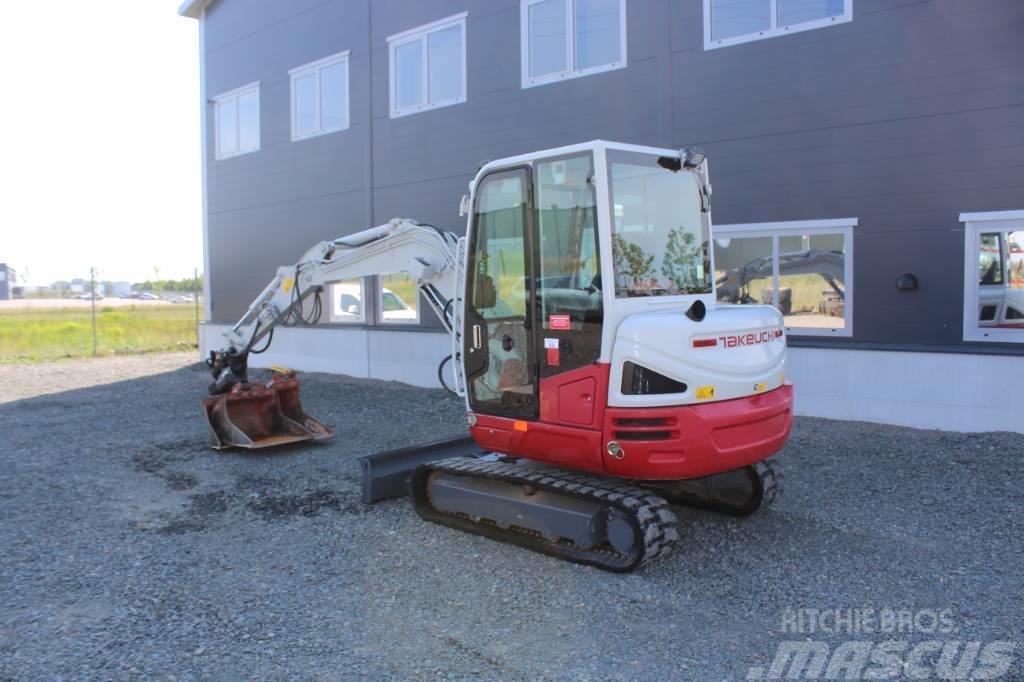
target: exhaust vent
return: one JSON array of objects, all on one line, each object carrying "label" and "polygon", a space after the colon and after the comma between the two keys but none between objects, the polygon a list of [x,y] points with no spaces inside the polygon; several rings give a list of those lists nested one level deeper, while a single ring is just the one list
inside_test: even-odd
[{"label": "exhaust vent", "polygon": [[679,432],[674,428],[678,421],[673,417],[643,418],[617,418],[613,420],[614,437],[621,441],[645,441],[668,440],[679,437]]},{"label": "exhaust vent", "polygon": [[688,389],[686,384],[672,379],[627,360],[623,367],[623,373],[621,391],[622,395],[645,395],[683,393]]}]

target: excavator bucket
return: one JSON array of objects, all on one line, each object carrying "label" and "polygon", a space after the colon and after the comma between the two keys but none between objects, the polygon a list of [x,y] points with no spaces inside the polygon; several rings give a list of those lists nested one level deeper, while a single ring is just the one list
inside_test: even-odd
[{"label": "excavator bucket", "polygon": [[204,410],[212,448],[217,449],[236,447],[256,449],[309,440],[320,440],[333,436],[332,430],[303,411],[299,397],[299,381],[293,376],[276,376],[266,384],[254,382],[235,385],[228,393],[204,399]]}]

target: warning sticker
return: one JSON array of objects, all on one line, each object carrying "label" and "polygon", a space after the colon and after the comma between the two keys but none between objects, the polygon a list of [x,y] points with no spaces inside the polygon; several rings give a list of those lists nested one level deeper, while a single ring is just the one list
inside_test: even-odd
[{"label": "warning sticker", "polygon": [[696,388],[696,400],[708,400],[714,398],[715,390],[714,386],[704,386]]},{"label": "warning sticker", "polygon": [[551,367],[555,367],[560,366],[560,353],[557,347],[553,348],[546,348],[546,356],[547,366]]},{"label": "warning sticker", "polygon": [[559,349],[559,339],[555,338],[549,338],[545,337],[544,340],[544,349]]},{"label": "warning sticker", "polygon": [[569,315],[565,314],[551,314],[549,317],[549,328],[552,330],[571,330],[571,320]]}]

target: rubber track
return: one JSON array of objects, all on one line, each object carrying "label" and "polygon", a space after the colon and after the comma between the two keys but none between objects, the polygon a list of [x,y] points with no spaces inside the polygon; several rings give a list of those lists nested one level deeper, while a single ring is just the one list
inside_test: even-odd
[{"label": "rubber track", "polygon": [[[488,461],[475,458],[454,458],[423,465],[417,468],[411,479],[411,494],[416,512],[426,520],[505,542],[511,543],[573,562],[621,573],[633,571],[668,552],[670,546],[677,538],[676,517],[664,498],[648,490],[613,479],[606,479],[547,466],[517,464],[509,461]],[[534,488],[580,499],[600,502],[623,512],[634,526],[633,530],[642,541],[629,553],[621,553],[608,545],[592,548],[582,548],[567,540],[553,540],[531,530],[513,527],[501,528],[495,522],[484,519],[476,521],[462,514],[445,512],[434,507],[430,500],[428,485],[432,472],[444,472],[530,486]]]},{"label": "rubber track", "polygon": [[762,498],[759,507],[765,506],[773,502],[782,493],[783,489],[784,474],[781,468],[777,463],[770,460],[764,460],[753,465],[754,468],[761,481],[762,487]]},{"label": "rubber track", "polygon": [[670,504],[720,513],[738,517],[748,517],[774,501],[782,493],[784,476],[781,468],[774,460],[764,460],[744,468],[747,474],[756,478],[751,497],[747,501],[740,505],[724,500],[710,500],[693,493],[676,494],[661,490],[654,486],[649,489],[664,493]]}]

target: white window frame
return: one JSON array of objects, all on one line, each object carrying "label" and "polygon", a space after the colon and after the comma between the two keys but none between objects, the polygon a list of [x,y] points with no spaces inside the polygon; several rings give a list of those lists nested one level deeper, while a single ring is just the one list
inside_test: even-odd
[{"label": "white window frame", "polygon": [[[350,127],[350,86],[349,49],[339,53],[294,68],[289,71],[290,81],[290,90],[291,140],[296,141],[347,129]],[[343,108],[344,114],[344,121],[340,127],[324,128],[322,124],[323,94],[321,83],[321,73],[323,69],[338,64],[344,64],[346,87],[344,95],[345,99]],[[297,128],[297,103],[295,86],[297,80],[310,75],[316,75],[316,125],[314,131],[300,134]]]},{"label": "white window frame", "polygon": [[963,336],[964,341],[998,342],[1007,343],[1024,343],[1024,330],[991,328],[978,326],[979,296],[978,269],[978,246],[980,235],[985,232],[1005,232],[1009,226],[1024,224],[1024,210],[1017,210],[959,214],[959,221],[965,225]]},{"label": "white window frame", "polygon": [[[417,298],[415,311],[416,315],[414,319],[403,320],[401,319],[385,319],[385,308],[383,298],[385,286],[383,276],[378,275],[377,278],[377,297],[378,323],[384,325],[412,325],[419,324],[420,320],[420,313],[422,301],[420,295],[419,288],[415,289]],[[400,274],[398,273],[386,273],[389,274]]]},{"label": "white window frame", "polygon": [[[260,102],[260,81],[256,81],[217,95],[211,99],[214,109],[214,143],[215,159],[219,160],[238,156],[259,151],[261,147]],[[249,94],[255,91],[256,99],[256,145],[254,149],[241,150],[237,139],[236,140],[236,150],[228,153],[222,153],[219,135],[220,126],[221,106],[231,100],[235,100],[236,122],[236,139],[240,136],[240,122],[238,118],[238,100],[241,96]]]},{"label": "white window frame", "polygon": [[853,15],[852,6],[853,0],[844,0],[844,11],[842,15],[816,20],[787,25],[778,25],[778,0],[763,0],[770,3],[770,28],[765,30],[718,40],[712,40],[712,15],[711,0],[703,0],[704,49],[708,50],[810,30],[846,23],[852,21]]},{"label": "white window frame", "polygon": [[356,325],[365,325],[367,318],[367,278],[356,278],[359,280],[360,292],[360,312],[358,316],[339,316],[335,315],[335,307],[337,291],[337,287],[344,282],[334,282],[328,287],[329,291],[329,298],[328,319],[333,324]]},{"label": "white window frame", "polygon": [[523,89],[574,78],[581,77],[628,67],[627,55],[626,0],[619,0],[620,24],[620,57],[618,61],[582,69],[575,69],[575,41],[576,37],[575,14],[575,0],[565,0],[567,24],[566,41],[566,70],[535,77],[530,77],[529,6],[546,0],[521,0],[520,16],[521,30],[521,85]]},{"label": "white window frame", "polygon": [[[428,110],[466,102],[467,78],[466,20],[469,12],[463,12],[386,37],[389,59],[389,80],[390,118],[395,118]],[[430,103],[429,82],[429,34],[460,25],[462,50],[461,95],[435,103]],[[397,105],[396,48],[422,40],[421,88],[425,98],[424,103],[399,109]]]},{"label": "white window frame", "polygon": [[[843,234],[844,238],[845,257],[844,262],[844,326],[840,328],[786,327],[787,334],[795,336],[820,336],[853,337],[854,287],[853,228],[857,226],[858,218],[774,222],[712,225],[712,238],[742,238],[771,237],[773,269],[772,286],[774,299],[779,289],[779,237]],[[712,249],[712,272],[714,272],[714,249]]]}]

